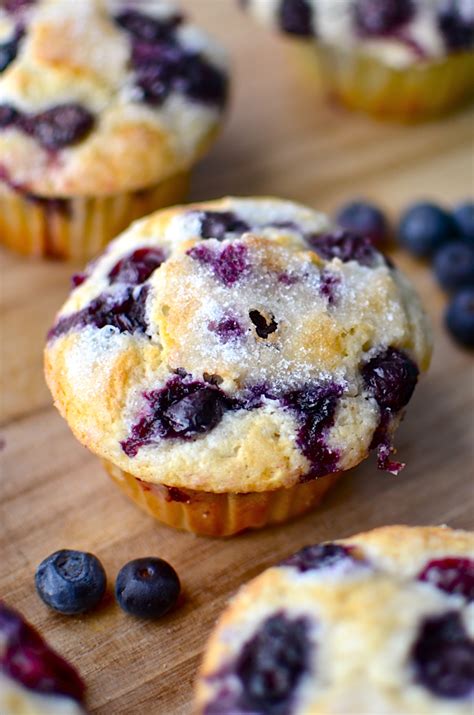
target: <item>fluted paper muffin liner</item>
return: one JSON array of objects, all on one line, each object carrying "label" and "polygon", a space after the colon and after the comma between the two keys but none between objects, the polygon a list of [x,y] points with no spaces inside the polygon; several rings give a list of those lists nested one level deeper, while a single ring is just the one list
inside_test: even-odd
[{"label": "fluted paper muffin liner", "polygon": [[257,528],[284,522],[304,513],[318,505],[325,495],[338,480],[342,472],[336,473],[288,488],[269,491],[240,494],[232,493],[215,493],[170,487],[143,481],[124,471],[110,462],[104,461],[105,469],[114,482],[141,508],[166,525],[200,535],[213,537],[230,536],[250,528]]},{"label": "fluted paper muffin liner", "polygon": [[123,230],[133,221],[151,212],[183,200],[187,193],[190,172],[186,171],[174,175],[169,178],[143,190],[101,197],[44,198],[18,191],[0,182],[0,243],[15,251],[28,256],[57,258],[78,261],[87,261],[103,249],[107,243]]},{"label": "fluted paper muffin liner", "polygon": [[338,48],[306,43],[298,48],[303,62],[310,65],[313,72],[317,63],[321,80],[329,93],[351,109],[360,110],[382,119],[410,122],[422,121],[439,116],[457,108],[474,98],[474,52],[461,52],[452,54],[441,60],[417,63],[402,69],[394,68],[362,52],[351,52]]}]

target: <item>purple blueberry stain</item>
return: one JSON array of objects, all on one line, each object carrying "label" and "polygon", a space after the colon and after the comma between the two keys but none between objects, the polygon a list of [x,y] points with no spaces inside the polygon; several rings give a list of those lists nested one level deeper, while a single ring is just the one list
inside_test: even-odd
[{"label": "purple blueberry stain", "polygon": [[236,317],[232,315],[226,315],[217,321],[210,321],[208,324],[208,330],[216,334],[222,343],[226,343],[239,341],[245,334],[245,330],[244,329]]},{"label": "purple blueberry stain", "polygon": [[149,286],[144,286],[137,291],[129,287],[118,295],[104,293],[100,295],[85,307],[77,312],[61,317],[48,333],[48,340],[50,341],[70,332],[70,331],[82,329],[88,326],[93,326],[100,329],[109,326],[116,328],[121,333],[145,333],[148,327],[146,319],[146,303],[149,292]]},{"label": "purple blueberry stain", "polygon": [[83,701],[85,688],[84,683],[73,667],[48,646],[38,632],[21,617],[19,613],[0,602],[0,636],[3,646],[0,652],[0,672],[17,681],[30,690],[46,695],[58,694],[70,697],[79,702]]},{"label": "purple blueberry stain", "polygon": [[251,715],[287,715],[291,713],[295,694],[302,679],[310,669],[310,656],[315,647],[309,638],[310,622],[304,617],[291,618],[283,612],[278,612],[266,618],[257,631],[243,646],[234,663],[209,677],[210,681],[217,684],[218,693],[216,701],[208,704],[205,711],[206,715]]},{"label": "purple blueberry stain", "polygon": [[373,246],[371,241],[366,237],[359,236],[341,229],[329,234],[315,234],[307,236],[306,239],[311,248],[322,258],[329,261],[335,258],[339,259],[343,262],[355,261],[364,266],[373,267],[379,254]]},{"label": "purple blueberry stain", "polygon": [[5,10],[9,13],[13,15],[17,13],[21,12],[25,9],[35,4],[37,0],[3,0],[3,6]]},{"label": "purple blueberry stain", "polygon": [[330,306],[334,306],[337,302],[339,290],[342,281],[341,276],[325,269],[321,274],[319,288],[320,295],[325,298]]},{"label": "purple blueberry stain", "polygon": [[341,563],[366,563],[355,557],[353,547],[346,546],[334,543],[325,543],[305,547],[283,561],[280,565],[294,568],[301,573],[329,568]]},{"label": "purple blueberry stain", "polygon": [[446,613],[427,618],[421,625],[411,653],[411,658],[416,682],[426,688],[434,695],[440,698],[451,699],[464,699],[474,694],[474,642],[469,638],[459,613],[454,610]]},{"label": "purple blueberry stain", "polygon": [[124,257],[113,267],[108,276],[110,283],[123,283],[134,286],[143,284],[165,260],[164,252],[159,248],[141,248]]},{"label": "purple blueberry stain", "polygon": [[226,245],[223,249],[202,244],[197,244],[186,252],[193,259],[211,268],[215,276],[225,285],[229,287],[233,285],[247,272],[249,267],[247,246],[237,242]]},{"label": "purple blueberry stain", "polygon": [[277,330],[278,324],[275,320],[274,316],[271,314],[267,317],[258,310],[249,310],[249,316],[251,321],[255,327],[255,330],[259,338],[266,339]]},{"label": "purple blueberry stain", "polygon": [[449,594],[461,596],[470,602],[474,601],[474,560],[467,558],[452,557],[448,556],[437,559],[434,559],[427,563],[418,576],[418,580],[429,584]]},{"label": "purple blueberry stain", "polygon": [[297,436],[297,443],[310,465],[309,472],[301,479],[302,483],[337,471],[339,456],[338,451],[329,447],[326,442],[327,431],[333,426],[336,412],[343,389],[341,385],[333,383],[325,384],[309,384],[300,389],[286,393],[281,399],[282,406],[294,413],[299,425]]},{"label": "purple blueberry stain", "polygon": [[234,403],[216,386],[178,374],[171,378],[164,387],[144,394],[147,405],[147,412],[132,428],[130,437],[120,443],[127,457],[135,457],[141,447],[156,443],[163,439],[179,439],[190,440],[209,432],[217,426],[226,412],[234,407]]}]

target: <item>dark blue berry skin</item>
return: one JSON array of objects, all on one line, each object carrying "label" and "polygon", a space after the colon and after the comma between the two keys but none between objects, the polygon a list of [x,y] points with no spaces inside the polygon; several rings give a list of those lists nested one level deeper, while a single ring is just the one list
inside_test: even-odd
[{"label": "dark blue berry skin", "polygon": [[448,291],[460,289],[466,287],[474,287],[474,245],[469,245],[461,241],[455,241],[440,248],[435,255],[434,262],[434,270],[437,278],[441,286]]},{"label": "dark blue berry skin", "polygon": [[341,227],[358,235],[370,238],[373,243],[377,244],[386,240],[388,231],[387,219],[382,211],[372,203],[364,201],[355,201],[341,207],[336,215],[336,221]]},{"label": "dark blue berry skin", "polygon": [[461,239],[474,245],[474,202],[467,201],[454,208],[453,217],[455,222]]},{"label": "dark blue berry skin", "polygon": [[401,216],[398,233],[399,240],[410,252],[419,257],[426,257],[430,256],[445,243],[457,235],[457,228],[454,220],[450,214],[440,207],[432,203],[426,202],[413,205]]},{"label": "dark blue berry skin", "polygon": [[304,37],[308,37],[312,35],[312,9],[307,0],[281,0],[280,11],[279,9],[281,27],[284,32],[295,35]]},{"label": "dark blue berry skin", "polygon": [[172,566],[162,559],[153,557],[145,557],[130,561],[122,567],[117,576],[115,587],[115,592],[118,603],[125,612],[137,617],[151,619],[159,618],[168,612],[177,602],[180,592],[180,580]]},{"label": "dark blue berry skin", "polygon": [[412,0],[357,0],[354,4],[355,24],[361,35],[378,37],[390,34],[394,32],[402,25],[410,20],[414,11],[414,6]]},{"label": "dark blue berry skin", "polygon": [[84,613],[96,607],[103,598],[106,588],[106,575],[101,563],[93,554],[71,550],[61,550],[52,554],[42,561],[36,570],[35,583],[37,591],[41,599],[51,608],[64,614],[75,614]]},{"label": "dark blue berry skin", "polygon": [[474,348],[474,288],[470,287],[462,290],[455,294],[447,309],[445,316],[445,322],[448,329],[451,334],[457,342],[466,347]]}]

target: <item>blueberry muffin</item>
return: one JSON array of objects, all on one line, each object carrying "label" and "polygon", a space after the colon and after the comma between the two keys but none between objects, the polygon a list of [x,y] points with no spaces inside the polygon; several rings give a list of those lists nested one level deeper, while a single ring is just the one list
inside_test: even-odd
[{"label": "blueberry muffin", "polygon": [[331,93],[339,98],[349,107],[363,110],[380,117],[411,121],[424,119],[441,114],[474,97],[474,5],[472,0],[336,0],[247,0],[243,4],[259,19],[298,40],[303,61],[313,69],[317,57],[320,77]]},{"label": "blueberry muffin", "polygon": [[110,474],[133,498],[166,523],[210,535],[231,534],[246,528],[284,520],[316,504],[341,472],[356,466],[376,447],[381,468],[396,472],[402,467],[390,458],[392,437],[421,373],[428,366],[431,345],[424,313],[409,282],[367,240],[333,227],[324,215],[282,199],[230,199],[163,210],[133,225],[75,280],[75,287],[50,330],[45,354],[46,376],[56,405],[79,440],[105,461]]},{"label": "blueberry muffin", "polygon": [[221,121],[228,90],[226,60],[220,47],[188,21],[173,6],[159,0],[133,2],[121,0],[2,0],[0,7],[0,242],[22,253],[84,260],[95,254],[133,220],[156,209],[184,200],[191,168],[211,144]]},{"label": "blueberry muffin", "polygon": [[474,534],[445,528],[392,526],[381,528],[340,541],[309,546],[264,573],[242,588],[223,614],[209,640],[197,684],[194,715],[416,715],[471,715],[474,692],[474,623],[472,610],[474,597]]},{"label": "blueberry muffin", "polygon": [[0,601],[0,715],[86,715],[82,705],[84,697],[84,684],[74,668],[49,647],[37,631],[23,619],[19,613]]}]

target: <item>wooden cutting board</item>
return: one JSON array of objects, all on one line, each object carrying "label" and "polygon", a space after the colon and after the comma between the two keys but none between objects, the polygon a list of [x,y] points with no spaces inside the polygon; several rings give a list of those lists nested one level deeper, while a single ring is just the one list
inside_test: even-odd
[{"label": "wooden cutting board", "polygon": [[[2,451],[0,537],[0,595],[21,610],[80,671],[87,682],[89,711],[97,715],[189,714],[193,682],[204,643],[214,621],[238,586],[277,560],[309,542],[336,538],[389,523],[438,524],[470,528],[473,523],[473,419],[474,377],[472,355],[454,346],[440,324],[446,297],[438,290],[428,267],[402,254],[395,257],[416,283],[434,322],[436,345],[432,368],[417,390],[397,439],[399,455],[408,465],[399,478],[377,472],[373,459],[346,476],[319,510],[284,527],[250,533],[228,540],[212,540],[172,531],[139,512],[106,478],[98,461],[76,442],[53,407],[42,376],[42,347],[46,331],[68,291],[71,266],[23,260],[1,252],[2,321],[1,325]],[[196,171],[192,199],[205,199],[227,194],[271,194],[294,199],[331,212],[341,201],[362,194],[377,200],[395,217],[401,208],[416,198],[433,197],[449,204],[473,194],[473,111],[421,127],[384,126],[324,103],[316,83],[301,75],[285,43],[255,25],[237,10],[232,0],[190,0],[183,4],[229,47],[234,65],[234,93],[227,126],[213,152]],[[65,547],[89,550],[101,557],[112,585],[116,572],[129,558],[155,554],[172,562],[182,578],[184,593],[181,607],[155,625],[138,621],[122,613],[111,596],[98,612],[85,617],[62,617],[47,610],[34,593],[34,567],[50,552]]]}]

